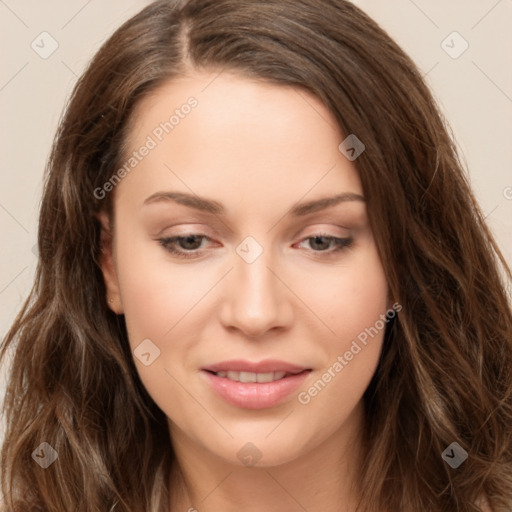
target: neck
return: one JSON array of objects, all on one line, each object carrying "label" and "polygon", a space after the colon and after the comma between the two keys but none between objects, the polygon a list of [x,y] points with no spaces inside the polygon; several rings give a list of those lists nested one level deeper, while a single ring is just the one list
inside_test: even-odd
[{"label": "neck", "polygon": [[265,467],[258,464],[248,467],[223,459],[199,446],[175,426],[171,425],[172,441],[176,456],[171,476],[171,511],[210,512],[221,510],[228,512],[258,512],[262,510],[269,512],[294,511],[323,512],[328,509],[343,512],[355,512],[360,490],[357,485],[357,476],[361,461],[361,436],[363,425],[363,406],[361,402],[340,429],[334,432],[318,444],[318,440],[311,440],[311,449],[301,452],[300,456],[282,464]]}]

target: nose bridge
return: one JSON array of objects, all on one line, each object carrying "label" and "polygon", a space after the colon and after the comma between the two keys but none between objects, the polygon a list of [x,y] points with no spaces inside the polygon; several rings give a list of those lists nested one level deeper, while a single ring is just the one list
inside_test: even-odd
[{"label": "nose bridge", "polygon": [[275,291],[275,278],[268,268],[272,266],[270,255],[270,251],[265,251],[253,261],[248,262],[242,258],[236,264],[235,270],[237,293],[237,297],[248,299],[253,306],[268,304],[275,299],[274,295]]},{"label": "nose bridge", "polygon": [[287,321],[283,315],[287,307],[282,285],[271,270],[275,263],[271,249],[265,247],[252,237],[248,237],[237,246],[234,256],[234,271],[230,273],[224,301],[222,319],[225,325],[235,326],[252,336],[258,335],[274,326],[281,325]]}]

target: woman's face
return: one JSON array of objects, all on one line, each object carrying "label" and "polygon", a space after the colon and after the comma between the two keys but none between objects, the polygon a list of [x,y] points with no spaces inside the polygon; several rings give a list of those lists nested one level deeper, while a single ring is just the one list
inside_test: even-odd
[{"label": "woman's face", "polygon": [[341,134],[331,113],[315,97],[292,88],[253,81],[233,74],[204,72],[169,82],[139,104],[129,138],[123,178],[115,188],[115,226],[111,258],[107,252],[102,264],[113,311],[124,315],[138,373],[152,398],[168,417],[172,437],[239,465],[256,458],[260,466],[279,464],[296,459],[339,435],[361,429],[362,397],[377,366],[382,345],[388,301],[386,280],[368,221],[362,187],[353,162],[337,149],[346,136]]}]

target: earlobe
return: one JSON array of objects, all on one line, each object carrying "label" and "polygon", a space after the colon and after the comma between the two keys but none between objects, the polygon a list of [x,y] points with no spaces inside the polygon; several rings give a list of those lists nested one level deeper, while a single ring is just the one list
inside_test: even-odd
[{"label": "earlobe", "polygon": [[102,211],[96,215],[101,227],[100,240],[100,252],[98,256],[100,266],[104,279],[107,294],[105,300],[109,308],[116,314],[123,314],[124,312],[122,305],[120,292],[114,258],[113,243],[113,238],[111,226],[111,220],[109,216],[106,212]]}]

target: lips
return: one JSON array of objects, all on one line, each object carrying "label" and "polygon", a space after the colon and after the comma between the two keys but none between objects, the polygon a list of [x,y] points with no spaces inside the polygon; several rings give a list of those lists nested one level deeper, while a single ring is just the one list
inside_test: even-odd
[{"label": "lips", "polygon": [[214,373],[219,377],[225,377],[233,381],[245,383],[256,382],[261,383],[272,382],[294,374],[283,372],[285,371],[254,373],[256,372],[219,371]]},{"label": "lips", "polygon": [[258,362],[253,362],[241,360],[231,360],[210,365],[202,369],[215,373],[222,371],[246,372],[257,373],[282,372],[293,374],[299,373],[310,368],[305,367],[278,360],[265,360]]},{"label": "lips", "polygon": [[309,374],[312,369],[282,361],[272,360],[267,360],[259,362],[252,362],[240,360],[233,360],[210,365],[202,369],[202,373],[210,386],[219,396],[232,405],[248,409],[259,409],[271,407],[277,405],[298,388]]}]

